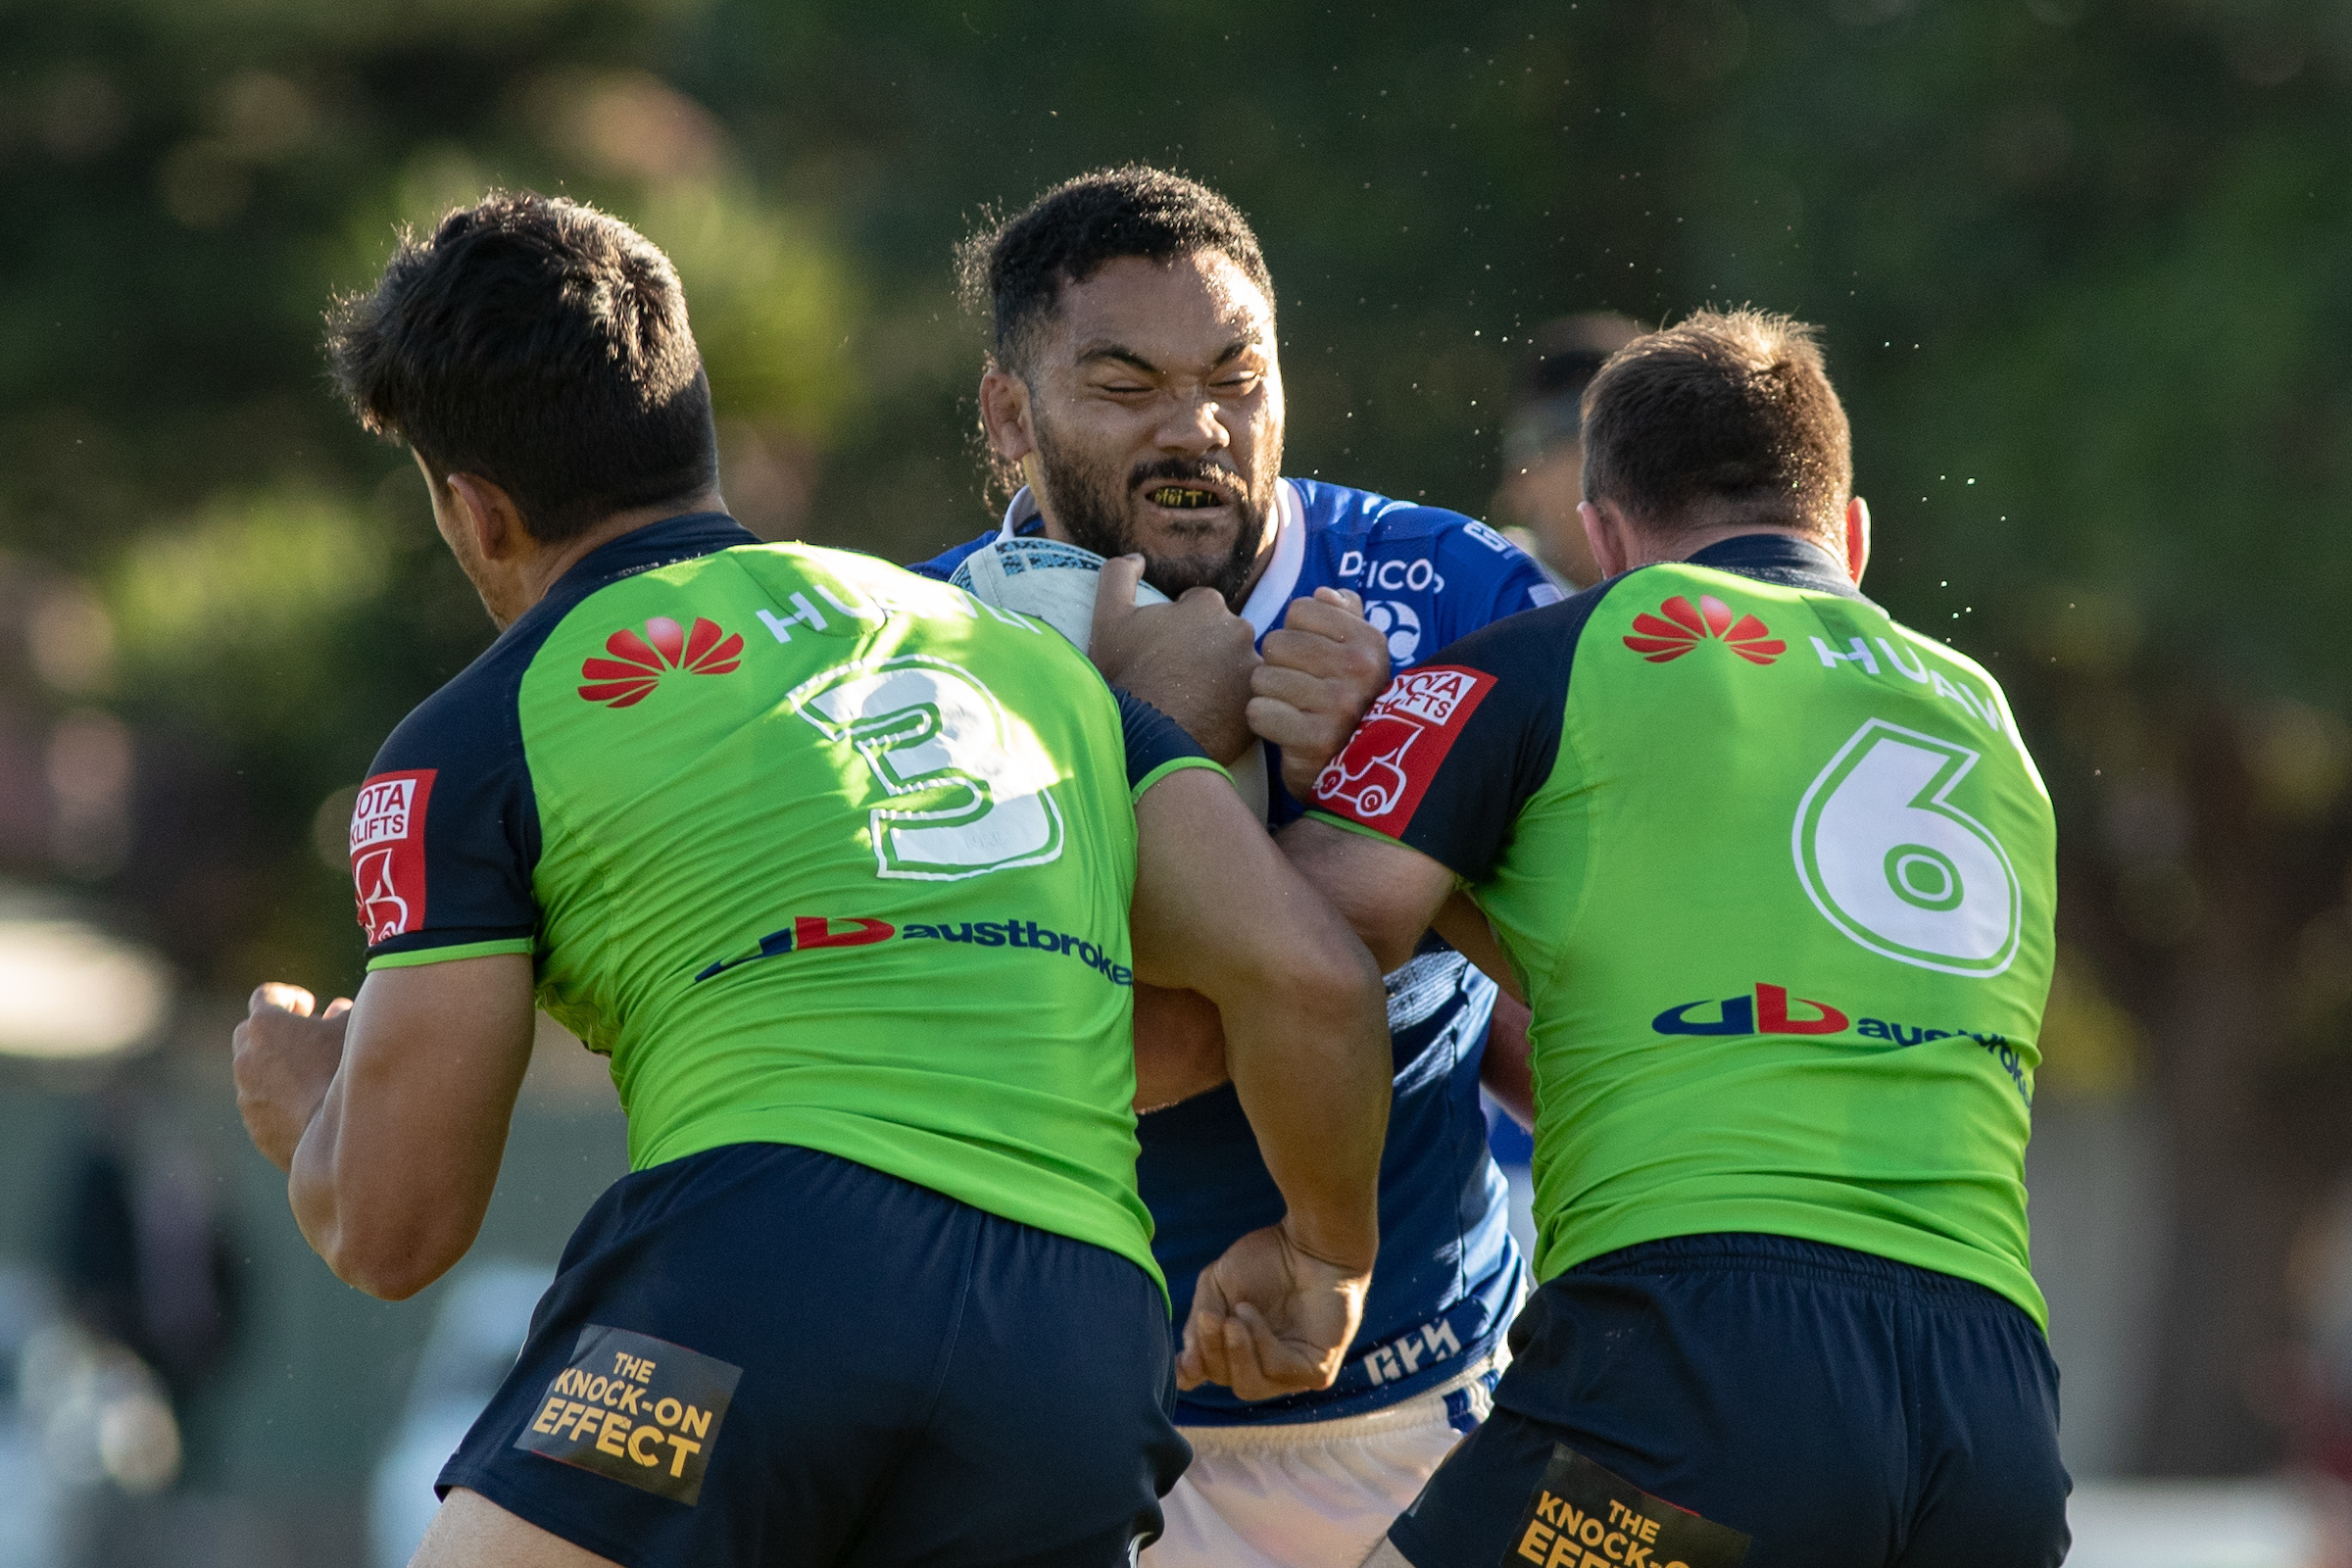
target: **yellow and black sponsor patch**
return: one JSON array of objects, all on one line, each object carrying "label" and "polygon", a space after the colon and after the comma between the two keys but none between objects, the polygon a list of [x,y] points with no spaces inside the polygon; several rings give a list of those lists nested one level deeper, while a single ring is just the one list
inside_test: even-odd
[{"label": "yellow and black sponsor patch", "polygon": [[1651,1495],[1562,1445],[1554,1444],[1551,1460],[1513,1536],[1499,1568],[1740,1568],[1752,1538]]},{"label": "yellow and black sponsor patch", "polygon": [[669,1343],[621,1329],[591,1324],[583,1329],[569,1364],[554,1379],[514,1446],[690,1505],[695,1503],[741,1368]]}]

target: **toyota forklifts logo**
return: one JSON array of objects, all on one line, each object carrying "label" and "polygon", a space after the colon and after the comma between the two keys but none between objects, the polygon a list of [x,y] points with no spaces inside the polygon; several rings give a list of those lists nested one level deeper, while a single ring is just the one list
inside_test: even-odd
[{"label": "toyota forklifts logo", "polygon": [[420,928],[425,918],[426,879],[424,825],[436,769],[384,772],[365,781],[355,806],[348,836],[358,918],[370,946]]},{"label": "toyota forklifts logo", "polygon": [[1496,678],[1492,674],[1464,666],[1433,665],[1397,675],[1364,717],[1344,750],[1319,774],[1313,786],[1316,805],[1383,831],[1408,820],[1443,760]]}]

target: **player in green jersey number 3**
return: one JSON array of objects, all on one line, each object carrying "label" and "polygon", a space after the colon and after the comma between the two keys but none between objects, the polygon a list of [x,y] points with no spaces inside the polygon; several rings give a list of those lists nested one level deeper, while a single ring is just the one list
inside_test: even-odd
[{"label": "player in green jersey number 3", "polygon": [[1426,1568],[1649,1563],[1661,1568],[2033,1568],[2061,1561],[2067,1542],[2054,1371],[2028,1256],[2023,1159],[2053,945],[2054,836],[2049,803],[1999,687],[1983,668],[1861,598],[1869,514],[1852,492],[1848,426],[1807,327],[1747,311],[1697,317],[1621,349],[1585,394],[1585,526],[1606,582],[1470,635],[1396,680],[1315,782],[1317,813],[1286,831],[1285,847],[1390,965],[1434,922],[1531,1004],[1541,1288],[1517,1322],[1493,1419],[1464,1441],[1370,1561]]},{"label": "player in green jersey number 3", "polygon": [[1099,1568],[1152,1539],[1187,1449],[1169,1420],[1175,1353],[1137,1178],[1131,1005],[1137,981],[1200,990],[1223,1010],[1235,1080],[1289,1209],[1208,1268],[1186,1334],[1277,1391],[1328,1387],[1356,1329],[1377,1243],[1376,1175],[1389,1096],[1383,991],[1363,948],[1265,839],[1222,773],[1165,716],[1110,689],[1054,630],[859,555],[757,541],[721,510],[707,383],[668,261],[624,223],[566,202],[496,195],[401,248],[374,291],[346,305],[330,346],[362,419],[413,448],[443,534],[502,630],[496,643],[394,730],[362,792],[350,843],[369,973],[357,998],[314,1018],[308,993],[266,985],[236,1044],[239,1102],[258,1147],[283,1169],[303,1231],[341,1277],[383,1298],[410,1297],[458,1261],[481,1224],[533,1037],[533,999],[612,1062],[633,1166],[581,1221],[514,1370],[439,1479],[446,1502],[416,1560],[435,1568],[970,1562]]}]

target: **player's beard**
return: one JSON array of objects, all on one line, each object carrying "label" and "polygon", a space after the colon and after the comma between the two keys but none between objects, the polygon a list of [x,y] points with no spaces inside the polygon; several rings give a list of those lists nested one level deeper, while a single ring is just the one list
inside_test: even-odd
[{"label": "player's beard", "polygon": [[[1271,463],[1264,473],[1248,475],[1204,460],[1166,459],[1138,465],[1122,474],[1113,464],[1094,462],[1057,444],[1042,419],[1037,426],[1039,464],[1059,523],[1071,542],[1106,559],[1132,553],[1146,555],[1145,580],[1172,599],[1197,586],[1212,587],[1238,613],[1242,587],[1248,582],[1261,543],[1275,477]],[[1134,511],[1139,488],[1152,479],[1179,484],[1211,481],[1235,493],[1234,511],[1240,524],[1223,555],[1169,557],[1154,554],[1138,543]]]}]

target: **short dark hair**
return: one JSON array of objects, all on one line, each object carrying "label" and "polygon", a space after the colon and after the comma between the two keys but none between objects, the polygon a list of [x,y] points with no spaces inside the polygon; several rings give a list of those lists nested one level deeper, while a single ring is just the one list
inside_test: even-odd
[{"label": "short dark hair", "polygon": [[1786,526],[1837,539],[1852,479],[1850,434],[1845,415],[1828,377],[1814,328],[1783,315],[1745,310],[1696,313],[1676,326],[1642,336],[1613,355],[1590,383],[1583,401],[1586,496],[1618,504],[1636,524],[1664,535],[1721,523]]},{"label": "short dark hair", "polygon": [[715,480],[716,455],[709,387],[675,270],[663,253],[622,220],[568,200],[496,190],[473,206],[447,213],[426,241],[407,232],[372,291],[340,299],[329,317],[327,345],[335,378],[366,429],[412,444],[437,475],[472,472],[508,491],[534,539],[554,543],[576,536],[612,513],[692,495]]},{"label": "short dark hair", "polygon": [[1133,165],[1085,173],[1051,189],[1018,214],[971,237],[958,250],[958,278],[968,308],[988,310],[993,319],[993,354],[999,367],[1014,373],[1025,373],[1027,352],[1036,328],[1054,315],[1064,283],[1082,283],[1109,261],[1135,256],[1162,264],[1203,251],[1222,252],[1274,303],[1273,286],[1256,235],[1239,210],[1218,193],[1190,178],[1147,166]]}]

